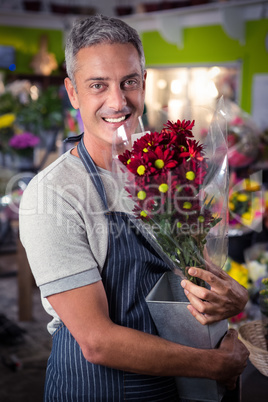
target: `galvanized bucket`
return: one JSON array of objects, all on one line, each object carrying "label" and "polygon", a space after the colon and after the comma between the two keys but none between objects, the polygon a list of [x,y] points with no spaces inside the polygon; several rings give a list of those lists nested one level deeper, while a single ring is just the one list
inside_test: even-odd
[{"label": "galvanized bucket", "polygon": [[[156,284],[149,294],[146,299],[150,312],[158,331],[159,335],[163,338],[179,344],[196,348],[208,349],[217,347],[228,328],[227,320],[203,326],[193,317],[187,308],[189,303],[180,284],[181,278],[173,273],[169,272],[164,274]],[[176,382],[180,398],[197,401],[212,401],[218,402],[222,400],[225,389],[213,380],[197,378],[176,377]]]}]

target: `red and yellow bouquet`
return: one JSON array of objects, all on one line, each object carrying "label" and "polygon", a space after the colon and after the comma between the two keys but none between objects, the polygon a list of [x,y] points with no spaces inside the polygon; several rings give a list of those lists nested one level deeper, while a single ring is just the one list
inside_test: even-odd
[{"label": "red and yellow bouquet", "polygon": [[[212,130],[209,131],[207,143],[201,143],[194,138],[193,131],[195,120],[178,120],[174,123],[168,120],[160,132],[147,132],[139,138],[134,141],[131,147],[127,143],[123,153],[117,155],[117,162],[125,173],[125,188],[134,203],[133,212],[136,218],[141,219],[146,230],[168,258],[171,266],[175,272],[191,280],[197,280],[188,276],[187,267],[196,266],[205,269],[207,264],[204,254],[215,264],[222,266],[227,255],[226,231],[227,215],[227,165],[226,161],[227,153],[224,136],[221,135],[221,141],[211,141]],[[221,129],[216,124],[218,133],[222,133]],[[126,134],[122,137],[126,139],[130,137]]]}]

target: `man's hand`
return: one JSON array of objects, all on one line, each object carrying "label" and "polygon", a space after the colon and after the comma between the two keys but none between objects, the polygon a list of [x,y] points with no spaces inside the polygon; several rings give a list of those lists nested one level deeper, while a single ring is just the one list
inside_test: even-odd
[{"label": "man's hand", "polygon": [[[230,329],[225,336],[222,341],[218,350],[217,350],[220,355],[222,355],[222,359],[218,359],[222,361],[222,365],[218,372],[218,377],[216,380],[226,386],[230,390],[235,389],[238,377],[243,371],[247,364],[247,360],[249,356],[249,352],[245,346],[238,338],[237,332],[233,329]],[[228,361],[228,367],[226,365]]]},{"label": "man's hand", "polygon": [[188,271],[189,275],[202,279],[210,285],[210,290],[196,285],[187,280],[183,280],[181,284],[184,289],[186,295],[191,304],[188,307],[193,316],[203,325],[219,321],[236,315],[244,309],[248,299],[248,294],[247,290],[225,272],[222,270],[217,270],[210,266],[208,271],[198,268],[191,267]]}]

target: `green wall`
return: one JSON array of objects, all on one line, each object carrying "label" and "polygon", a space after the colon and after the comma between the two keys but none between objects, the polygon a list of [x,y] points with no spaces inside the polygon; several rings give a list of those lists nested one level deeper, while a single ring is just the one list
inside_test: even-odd
[{"label": "green wall", "polygon": [[248,21],[246,24],[246,41],[245,45],[241,45],[238,40],[232,39],[226,34],[221,26],[212,26],[188,28],[184,29],[184,46],[181,50],[175,45],[166,42],[158,32],[148,32],[143,34],[142,37],[146,58],[146,64],[151,67],[162,65],[172,65],[177,66],[191,63],[196,64],[202,64],[206,63],[213,64],[240,61],[242,70],[241,91],[241,108],[249,113],[251,112],[251,98],[253,75],[259,73],[268,73],[268,53],[265,47],[265,38],[268,33],[268,19],[254,21]]},{"label": "green wall", "polygon": [[40,39],[43,34],[46,34],[48,38],[48,52],[55,54],[59,66],[63,63],[64,59],[63,38],[63,32],[60,30],[49,30],[33,28],[25,28],[0,26],[0,45],[12,46],[15,48],[16,56],[16,71],[13,73],[20,74],[26,74],[33,73],[33,70],[29,66],[34,55],[39,51]]}]

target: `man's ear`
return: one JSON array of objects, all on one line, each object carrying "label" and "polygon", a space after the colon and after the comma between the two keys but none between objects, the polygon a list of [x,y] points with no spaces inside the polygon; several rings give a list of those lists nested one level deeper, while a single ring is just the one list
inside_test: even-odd
[{"label": "man's ear", "polygon": [[147,74],[147,70],[144,70],[143,81],[143,90],[145,90]]},{"label": "man's ear", "polygon": [[75,110],[79,108],[79,104],[76,90],[75,89],[72,82],[69,78],[65,78],[64,82],[66,90],[68,94],[69,99],[71,103]]}]

